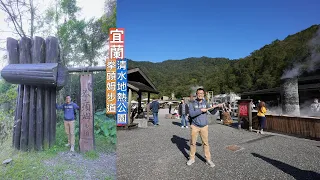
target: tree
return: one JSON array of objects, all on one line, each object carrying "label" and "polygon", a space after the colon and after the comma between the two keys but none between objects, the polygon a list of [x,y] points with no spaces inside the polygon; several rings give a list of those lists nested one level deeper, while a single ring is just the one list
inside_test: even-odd
[{"label": "tree", "polygon": [[34,34],[37,32],[38,28],[42,27],[43,25],[41,18],[38,13],[38,8],[37,4],[35,4],[33,0],[19,0],[15,1],[11,0],[0,0],[0,8],[7,16],[6,20],[10,26],[13,30],[12,33],[17,35],[21,37],[28,37],[33,38]]}]

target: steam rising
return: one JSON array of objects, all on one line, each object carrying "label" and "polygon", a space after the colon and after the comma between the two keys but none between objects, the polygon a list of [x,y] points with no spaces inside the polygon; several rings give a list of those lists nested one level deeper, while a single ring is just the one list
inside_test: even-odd
[{"label": "steam rising", "polygon": [[[300,116],[298,117],[313,117],[315,116],[313,112],[311,110],[311,104],[312,104],[314,100],[312,99],[305,101],[304,103],[300,105]],[[284,115],[289,115],[284,113],[283,114],[281,104],[278,106],[267,107],[267,114],[270,115],[275,115],[279,116]]]},{"label": "steam rising", "polygon": [[286,70],[285,71],[282,76],[281,79],[297,77],[298,76],[302,73],[302,67],[306,67],[307,72],[311,72],[315,70],[317,66],[318,63],[320,63],[320,26],[318,26],[318,29],[314,38],[311,39],[308,43],[309,50],[311,54],[310,56],[304,64],[295,64],[293,68]]}]

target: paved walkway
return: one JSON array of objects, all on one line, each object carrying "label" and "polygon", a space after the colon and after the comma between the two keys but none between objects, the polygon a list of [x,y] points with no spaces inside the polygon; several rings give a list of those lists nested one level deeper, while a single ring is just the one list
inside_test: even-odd
[{"label": "paved walkway", "polygon": [[[301,180],[310,179],[320,179],[320,142],[292,137],[268,133],[263,135],[233,128],[219,124],[209,125],[209,140],[213,161],[217,165],[213,169],[203,162],[203,149],[199,145],[197,148],[198,155],[195,163],[191,166],[186,165],[189,149],[190,129],[183,129],[179,127],[179,120],[164,119],[165,115],[169,110],[161,110],[159,114],[160,126],[156,127],[150,126],[145,129],[122,130],[117,132],[117,179],[122,180],[128,179],[153,180],[180,179],[194,179],[217,180],[222,179],[226,180],[249,179],[297,179]],[[236,152],[232,151],[225,148],[230,145],[237,145],[243,149]],[[197,141],[201,144],[200,137]]]}]

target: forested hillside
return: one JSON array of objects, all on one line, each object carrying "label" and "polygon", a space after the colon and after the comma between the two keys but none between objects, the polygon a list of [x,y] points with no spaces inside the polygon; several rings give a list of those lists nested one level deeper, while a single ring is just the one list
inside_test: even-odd
[{"label": "forested hillside", "polygon": [[176,97],[188,96],[191,91],[191,87],[199,85],[203,86],[207,90],[212,90],[216,94],[223,93],[227,93],[231,91],[240,93],[247,91],[270,88],[279,86],[280,79],[284,72],[299,63],[305,64],[308,60],[310,62],[311,52],[309,44],[311,39],[315,38],[316,34],[320,32],[319,25],[313,25],[307,29],[287,37],[283,41],[275,40],[270,44],[266,45],[260,49],[253,52],[248,56],[237,60],[231,60],[224,58],[212,58],[206,57],[194,58],[194,57],[181,60],[169,60],[157,63],[129,60],[129,68],[139,67],[153,81],[157,88],[162,93],[159,95],[171,95],[171,92],[175,92]]}]

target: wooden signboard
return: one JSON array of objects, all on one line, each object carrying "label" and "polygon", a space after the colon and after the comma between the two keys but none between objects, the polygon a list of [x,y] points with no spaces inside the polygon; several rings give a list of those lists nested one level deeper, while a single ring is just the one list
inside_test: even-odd
[{"label": "wooden signboard", "polygon": [[248,108],[249,104],[246,102],[241,102],[239,105],[239,116],[242,117],[248,117],[248,113],[249,115],[248,110],[249,112]]},{"label": "wooden signboard", "polygon": [[92,74],[85,74],[80,76],[81,103],[80,118],[80,127],[80,142],[79,140],[80,151],[83,152],[89,151],[94,149],[94,122],[93,95],[93,87],[92,89],[93,83]]},{"label": "wooden signboard", "polygon": [[252,131],[252,116],[251,103],[252,99],[240,99],[242,100],[238,100],[238,113],[239,111],[238,118],[238,128],[241,129],[241,123],[242,119],[247,119],[249,123],[249,131]]}]

